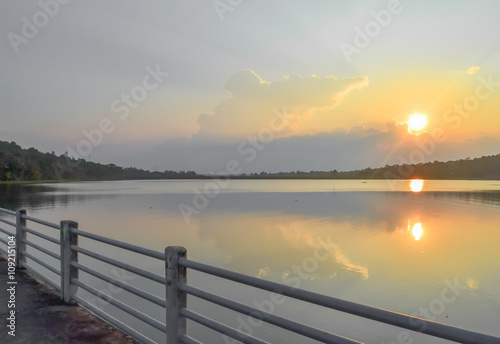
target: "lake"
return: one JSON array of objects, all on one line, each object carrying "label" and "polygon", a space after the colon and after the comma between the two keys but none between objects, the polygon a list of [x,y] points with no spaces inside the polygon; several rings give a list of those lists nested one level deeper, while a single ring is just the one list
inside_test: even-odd
[{"label": "lake", "polygon": [[[171,245],[185,246],[190,259],[257,277],[356,302],[416,316],[500,337],[500,181],[472,181],[296,180],[234,180],[217,187],[210,181],[169,180],[165,181],[125,181],[14,185],[0,184],[0,207],[14,209],[25,207],[30,215],[57,223],[64,219],[78,221],[79,229],[160,251]],[[450,343],[420,334],[314,306],[288,298],[273,306],[272,312],[366,343],[385,344],[402,342],[406,335],[416,343]],[[317,343],[270,325],[263,324],[189,296],[188,304],[194,310],[273,343]],[[189,283],[208,291],[252,305],[269,305],[270,294],[192,271],[188,275]],[[81,238],[80,245],[161,274],[164,268],[161,262]],[[81,273],[82,280],[152,316],[164,321],[164,310]],[[105,273],[120,277],[131,284],[163,297],[164,289],[156,284],[81,255],[80,262]],[[82,291],[81,296],[163,344],[164,335]],[[233,341],[195,324],[189,323],[190,336],[207,343],[233,343]],[[57,267],[57,262],[31,249],[32,253]],[[43,229],[44,233],[57,237],[57,230]],[[40,271],[57,281],[52,273],[40,267]],[[42,242],[56,253],[58,248]],[[29,222],[27,227],[40,228]],[[31,235],[35,243],[41,242]]]}]

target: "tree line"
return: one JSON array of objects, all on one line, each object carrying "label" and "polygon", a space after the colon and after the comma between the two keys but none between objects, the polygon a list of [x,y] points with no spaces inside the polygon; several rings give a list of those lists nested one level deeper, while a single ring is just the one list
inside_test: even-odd
[{"label": "tree line", "polygon": [[[57,156],[54,152],[50,153],[43,153],[34,148],[24,149],[14,142],[0,141],[0,181],[85,180],[116,180],[139,179],[201,179],[214,178],[214,176],[199,174],[193,171],[178,171],[166,170],[162,172],[139,169],[132,167],[120,167],[114,164],[102,164],[81,159],[75,159],[67,156],[67,154]],[[429,179],[500,179],[500,154],[472,159],[468,158],[454,161],[441,162],[437,161],[410,165],[389,165],[379,168],[368,168],[351,171],[301,171],[270,173],[265,172],[244,174],[230,177],[234,179],[392,179],[410,179],[414,178]]]},{"label": "tree line", "polygon": [[465,179],[500,179],[500,154],[472,159],[468,158],[452,161],[443,162],[437,161],[417,164],[389,165],[379,168],[368,168],[350,171],[311,171],[305,172],[301,171],[270,173],[265,172],[246,174],[237,177],[237,178],[254,179],[417,179],[453,179],[458,180]]},{"label": "tree line", "polygon": [[102,164],[81,159],[75,159],[70,157],[66,154],[57,156],[54,152],[50,153],[43,153],[34,148],[24,149],[14,142],[10,142],[0,141],[0,181],[23,181],[76,180],[115,180],[138,179],[191,179],[208,178],[191,171],[175,171],[167,170],[163,172],[153,172],[132,167],[123,168],[113,164]]}]

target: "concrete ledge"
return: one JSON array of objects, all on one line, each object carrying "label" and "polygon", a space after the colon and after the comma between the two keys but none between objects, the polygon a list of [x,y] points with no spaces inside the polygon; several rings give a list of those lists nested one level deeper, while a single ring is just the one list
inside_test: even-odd
[{"label": "concrete ledge", "polygon": [[138,344],[139,342],[114,327],[80,306],[70,306],[63,303],[57,290],[26,271],[16,271],[16,326],[15,337],[8,334],[7,319],[10,310],[7,306],[9,298],[8,286],[7,262],[4,257],[0,255],[0,320],[0,342],[8,344],[14,343],[59,344],[110,343]]}]

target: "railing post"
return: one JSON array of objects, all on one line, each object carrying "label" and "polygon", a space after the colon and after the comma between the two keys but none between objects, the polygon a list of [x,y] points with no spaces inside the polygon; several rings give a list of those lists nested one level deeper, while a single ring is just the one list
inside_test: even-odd
[{"label": "railing post", "polygon": [[26,240],[26,233],[23,227],[26,227],[26,219],[21,217],[27,213],[25,209],[18,209],[16,212],[16,233],[15,237],[16,247],[16,269],[20,270],[25,268],[21,266],[21,262],[26,263],[26,258],[21,252],[26,250],[26,244],[21,241]]},{"label": "railing post", "polygon": [[179,266],[178,262],[180,258],[186,258],[186,250],[184,247],[174,246],[170,246],[165,249],[166,265],[166,269],[165,273],[166,279],[166,334],[167,344],[179,344],[178,338],[182,335],[187,333],[187,320],[180,315],[180,310],[187,307],[187,300],[186,293],[179,290],[178,286],[183,283],[187,283],[186,267]]},{"label": "railing post", "polygon": [[70,282],[72,278],[78,279],[78,269],[71,266],[71,261],[78,262],[78,252],[74,251],[69,248],[72,245],[78,246],[78,236],[70,231],[71,228],[78,229],[78,223],[73,221],[64,220],[60,222],[60,245],[61,279],[61,299],[68,304],[77,304],[72,298],[72,296],[76,295],[78,287]]}]

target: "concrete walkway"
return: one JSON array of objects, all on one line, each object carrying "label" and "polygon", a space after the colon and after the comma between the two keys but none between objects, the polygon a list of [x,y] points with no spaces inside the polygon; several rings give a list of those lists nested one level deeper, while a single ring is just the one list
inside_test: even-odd
[{"label": "concrete walkway", "polygon": [[15,301],[16,319],[16,326],[15,337],[9,335],[8,321],[9,313],[8,303],[10,295],[7,289],[12,285],[8,285],[7,261],[0,255],[0,343],[39,344],[67,344],[102,343],[137,344],[138,342],[102,320],[88,311],[79,306],[72,306],[66,305],[62,302],[58,293],[53,287],[43,282],[25,270],[16,272],[16,297]]}]

